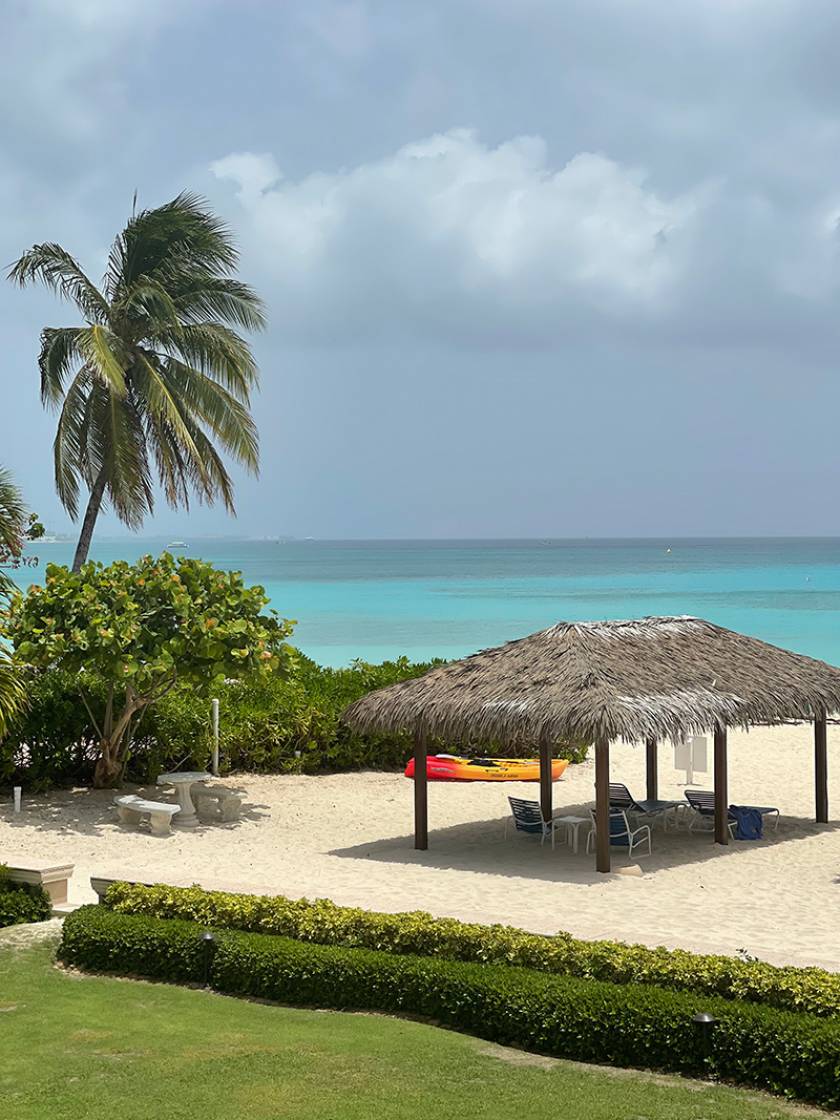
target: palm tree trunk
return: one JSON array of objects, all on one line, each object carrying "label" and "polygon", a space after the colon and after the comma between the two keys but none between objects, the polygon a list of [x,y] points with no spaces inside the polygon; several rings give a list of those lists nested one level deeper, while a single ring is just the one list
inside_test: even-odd
[{"label": "palm tree trunk", "polygon": [[103,467],[96,479],[89,498],[72,567],[73,572],[78,572],[87,559],[90,546],[96,522],[102,503],[107,480],[106,469]]}]

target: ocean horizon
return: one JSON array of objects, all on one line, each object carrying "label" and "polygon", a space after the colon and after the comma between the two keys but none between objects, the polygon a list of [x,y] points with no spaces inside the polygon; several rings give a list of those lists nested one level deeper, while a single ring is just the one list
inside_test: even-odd
[{"label": "ocean horizon", "polygon": [[[177,545],[170,537],[101,537],[95,540],[90,557],[107,563],[168,549],[242,572],[247,582],[263,584],[278,614],[296,620],[294,643],[323,665],[343,666],[358,658],[373,662],[405,656],[415,660],[457,657],[528,634],[559,621],[640,617],[646,615],[694,615],[796,651],[840,665],[840,537],[757,538],[609,538],[509,540],[320,540],[189,537]],[[39,558],[39,567],[19,569],[14,576],[22,587],[38,581],[47,562],[71,563],[74,541],[40,541],[28,549]]]}]

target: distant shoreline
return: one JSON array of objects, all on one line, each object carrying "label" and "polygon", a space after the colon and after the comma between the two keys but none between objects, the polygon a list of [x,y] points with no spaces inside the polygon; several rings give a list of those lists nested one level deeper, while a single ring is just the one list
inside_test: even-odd
[{"label": "distant shoreline", "polygon": [[[734,542],[777,542],[840,541],[840,535],[737,535],[729,534],[704,536],[656,535],[639,536],[493,537],[317,537],[190,534],[184,538],[186,542],[219,542],[261,544],[363,544],[400,545],[404,544],[439,545],[503,545],[510,544],[547,545],[661,543],[665,545],[677,543]],[[171,541],[172,534],[141,535],[127,534],[121,535],[98,534],[96,541],[112,544],[131,542],[157,543]],[[35,551],[40,544],[75,544],[75,536],[50,535],[26,546]]]}]

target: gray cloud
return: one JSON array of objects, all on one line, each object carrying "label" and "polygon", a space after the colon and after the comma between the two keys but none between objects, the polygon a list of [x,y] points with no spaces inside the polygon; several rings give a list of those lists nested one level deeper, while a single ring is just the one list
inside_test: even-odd
[{"label": "gray cloud", "polygon": [[211,165],[217,178],[234,181],[247,221],[249,255],[277,292],[280,329],[335,341],[360,335],[375,337],[401,330],[482,343],[482,331],[565,336],[576,313],[619,320],[634,315],[654,324],[666,313],[687,264],[685,259],[704,201],[702,189],[670,200],[656,195],[639,170],[622,167],[604,155],[582,152],[558,169],[548,165],[546,143],[538,136],[519,136],[490,148],[469,130],[458,129],[413,142],[376,162],[287,182],[271,155],[232,154]]}]

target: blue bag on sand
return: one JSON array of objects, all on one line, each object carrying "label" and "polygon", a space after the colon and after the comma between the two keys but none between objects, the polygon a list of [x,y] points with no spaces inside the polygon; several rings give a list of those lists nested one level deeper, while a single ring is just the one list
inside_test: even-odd
[{"label": "blue bag on sand", "polygon": [[729,813],[736,823],[736,840],[754,840],[761,839],[763,834],[763,817],[756,809],[745,806],[729,805]]}]

